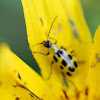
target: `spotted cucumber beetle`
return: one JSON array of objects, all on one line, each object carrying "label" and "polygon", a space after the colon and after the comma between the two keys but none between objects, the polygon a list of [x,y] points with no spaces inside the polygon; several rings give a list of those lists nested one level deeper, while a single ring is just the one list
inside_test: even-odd
[{"label": "spotted cucumber beetle", "polygon": [[[51,63],[51,72],[49,77],[47,78],[49,79],[52,73],[52,66],[55,62],[59,62],[61,64],[57,67],[60,67],[61,72],[68,75],[68,76],[72,76],[76,71],[78,66],[78,63],[76,57],[72,55],[72,52],[68,52],[64,47],[60,47],[60,48],[56,45],[57,41],[56,39],[49,37],[51,29],[55,20],[57,17],[58,16],[56,16],[51,25],[50,30],[49,28],[49,33],[47,35],[47,40],[42,42],[43,43],[37,43],[39,44],[43,44],[44,46],[44,47],[48,48],[48,52],[49,53],[45,54],[41,52],[34,51],[33,53],[39,53],[44,55],[47,56],[51,53],[53,53],[53,61]],[[50,42],[49,38],[50,39],[55,40],[55,43],[54,44]]]}]

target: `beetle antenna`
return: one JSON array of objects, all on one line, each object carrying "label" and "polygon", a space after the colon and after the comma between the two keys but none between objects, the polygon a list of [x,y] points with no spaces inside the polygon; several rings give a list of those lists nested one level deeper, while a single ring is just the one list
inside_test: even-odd
[{"label": "beetle antenna", "polygon": [[40,44],[43,44],[43,41],[42,43],[38,43],[32,46],[33,47],[34,47]]},{"label": "beetle antenna", "polygon": [[49,30],[49,32],[47,36],[47,41],[49,36],[49,35],[51,31],[53,25],[57,17],[58,16],[56,16],[53,21]]}]

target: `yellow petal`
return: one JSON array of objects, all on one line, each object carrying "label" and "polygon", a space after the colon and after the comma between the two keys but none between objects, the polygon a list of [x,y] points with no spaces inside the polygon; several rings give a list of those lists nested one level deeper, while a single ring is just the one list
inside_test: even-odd
[{"label": "yellow petal", "polygon": [[94,40],[93,38],[94,41],[90,50],[90,57],[89,55],[90,59],[89,70],[87,80],[88,95],[89,97],[88,96],[89,100],[100,100],[100,26],[99,26],[94,36]]},{"label": "yellow petal", "polygon": [[[77,76],[71,78],[67,78],[73,81],[77,87],[77,88],[81,88],[84,84],[85,80],[85,75],[87,74],[88,68],[88,58],[87,56],[90,44],[92,43],[91,35],[84,18],[83,15],[81,8],[81,6],[79,0],[56,0],[58,1],[52,0],[22,0],[23,10],[24,8],[24,13],[26,24],[28,39],[31,51],[38,51],[42,52],[46,54],[48,51],[47,49],[42,46],[44,45],[34,45],[40,43],[45,40],[47,40],[47,36],[46,33],[48,34],[49,31],[52,23],[55,17],[57,16],[56,20],[55,20],[50,32],[50,37],[57,39],[57,44],[59,47],[62,46],[69,49],[69,47],[73,50],[75,51],[77,59],[82,63],[79,66],[79,70]],[[47,83],[48,85],[58,98],[63,95],[64,97],[64,94],[62,90],[63,88],[62,84],[63,78],[62,80],[62,75],[57,66],[59,66],[59,64],[54,64],[53,66],[53,70],[51,78],[48,81],[47,79],[50,74],[50,70],[51,63],[53,60],[53,55],[46,56],[39,54],[34,54],[34,57],[39,65],[40,69],[41,67],[41,72],[43,77]],[[49,40],[53,43],[54,43],[54,40]],[[80,84],[80,80],[82,79],[82,81]],[[57,93],[56,91],[57,89]]]},{"label": "yellow petal", "polygon": [[0,98],[2,98],[2,100],[6,100],[10,99],[13,100],[13,99],[20,100],[18,99],[23,100],[40,100],[41,97],[41,99],[50,100],[56,100],[55,96],[52,94],[48,87],[40,76],[26,64],[18,57],[9,49],[8,45],[4,44],[0,45]]},{"label": "yellow petal", "polygon": [[74,50],[76,57],[79,63],[79,66],[77,74],[74,76],[72,78],[67,76],[67,78],[73,81],[78,89],[81,91],[82,88],[84,88],[85,80],[86,79],[85,75],[87,75],[88,69],[88,55],[87,57],[92,41],[92,39],[91,34],[88,28],[85,20],[84,17],[81,7],[79,0],[63,0],[65,5],[66,5],[66,10],[68,14],[69,18],[74,22],[71,22],[72,29],[74,34],[76,37],[77,38],[73,40],[72,46],[72,50]]},{"label": "yellow petal", "polygon": [[[86,78],[85,76],[87,75],[88,69],[88,64],[89,66],[88,60],[88,56],[87,56],[89,52],[92,41],[91,33],[90,32],[85,21],[81,7],[79,0],[63,0],[65,5],[66,5],[66,10],[70,19],[71,19],[71,24],[73,32],[74,36],[75,34],[76,39],[73,40],[72,46],[72,50],[74,50],[76,57],[79,63],[79,66],[77,74],[75,76],[71,77],[66,76],[66,78],[67,78],[73,81],[78,89],[79,89],[80,92],[84,87],[85,82]],[[70,94],[73,92],[69,93],[71,92],[68,93]]]},{"label": "yellow petal", "polygon": [[80,0],[63,0],[66,8],[66,10],[70,19],[72,19],[73,23],[71,23],[76,25],[74,26],[73,27],[73,28],[75,32],[75,27],[77,32],[75,33],[78,33],[79,40],[83,43],[86,43],[86,45],[90,43],[91,44],[92,43],[92,39],[90,31],[85,20],[82,9],[80,2]]},{"label": "yellow petal", "polygon": [[[71,42],[67,42],[69,41],[71,37],[69,37],[69,35],[66,37],[67,39],[60,41],[66,36],[64,32],[65,32],[66,28],[63,27],[67,27],[69,29],[66,32],[66,34],[70,33],[71,28],[70,27],[69,23],[67,22],[68,18],[65,15],[62,5],[60,5],[60,0],[58,0],[57,4],[59,5],[57,10],[57,8],[55,9],[56,6],[54,6],[56,3],[57,2],[53,0],[51,1],[44,1],[38,0],[40,1],[32,0],[22,0],[23,7],[24,11],[26,24],[27,28],[28,39],[30,46],[31,50],[34,51],[40,51],[46,53],[48,52],[46,48],[45,50],[44,47],[42,45],[36,46],[33,48],[34,45],[38,43],[42,42],[42,41],[47,39],[46,34],[46,32],[48,32],[53,20],[57,15],[57,18],[54,23],[55,28],[54,29],[52,28],[51,32],[50,37],[58,37],[60,40],[59,39],[58,44],[60,44],[60,42],[64,42],[67,41],[66,43],[70,44],[69,43]],[[48,85],[55,94],[59,100],[62,96],[64,98],[65,96],[63,92],[62,80],[62,76],[60,72],[59,74],[59,70],[57,75],[57,73],[54,73],[54,69],[53,71],[52,77],[48,81]],[[44,56],[39,54],[35,54],[34,56],[39,65],[40,66],[42,75],[46,80],[50,74],[50,66],[53,59],[52,55],[48,56],[50,57],[46,57]],[[61,24],[62,32],[58,32],[58,24]],[[60,15],[59,10],[59,8],[62,15],[62,16]],[[51,12],[52,10],[49,9],[54,9],[53,12]],[[50,15],[46,15],[47,12]],[[62,24],[62,23],[66,23],[67,24]],[[52,7],[50,6],[53,5]],[[42,24],[41,22],[42,19]],[[56,9],[57,11],[56,13]],[[54,42],[53,40],[52,42]]]}]

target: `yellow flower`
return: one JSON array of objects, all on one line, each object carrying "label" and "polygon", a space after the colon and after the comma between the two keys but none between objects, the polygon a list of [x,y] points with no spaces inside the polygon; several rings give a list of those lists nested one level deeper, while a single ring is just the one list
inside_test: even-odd
[{"label": "yellow flower", "polygon": [[[46,100],[100,100],[100,89],[99,85],[100,81],[99,75],[100,65],[100,46],[99,48],[100,39],[99,41],[100,35],[100,25],[96,32],[94,38],[93,43],[92,41],[91,34],[84,19],[79,0],[26,0],[22,0],[22,3],[25,17],[28,39],[29,45],[34,57],[36,60],[41,70],[42,77],[40,76],[26,64],[12,52],[6,44],[4,44],[0,45],[0,95],[1,99],[6,100],[37,100],[41,99]],[[77,71],[75,75],[69,76],[65,74],[63,75],[66,77],[66,81],[64,81],[63,76],[59,68],[59,64],[55,63],[53,64],[51,77],[47,79],[50,74],[51,71],[50,66],[53,59],[53,55],[52,54],[47,56],[42,55],[38,53],[33,54],[35,53],[32,52],[37,51],[47,53],[49,49],[45,49],[43,45],[35,45],[45,40],[47,40],[47,35],[50,30],[50,37],[52,37],[56,39],[57,40],[57,44],[60,48],[62,46],[68,49],[69,52],[74,51],[74,55],[77,59],[79,63],[78,66]],[[56,20],[54,22],[52,28],[51,25],[53,21],[56,16],[57,16]],[[53,44],[54,40],[49,39]]]}]

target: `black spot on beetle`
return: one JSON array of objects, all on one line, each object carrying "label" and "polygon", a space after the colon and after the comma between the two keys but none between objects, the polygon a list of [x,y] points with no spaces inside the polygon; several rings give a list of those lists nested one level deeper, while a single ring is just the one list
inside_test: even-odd
[{"label": "black spot on beetle", "polygon": [[67,55],[67,57],[70,61],[72,58],[72,56],[71,55]]},{"label": "black spot on beetle", "polygon": [[69,72],[65,73],[69,76],[72,76]]},{"label": "black spot on beetle", "polygon": [[72,72],[76,71],[75,70],[71,65],[68,69]]},{"label": "black spot on beetle", "polygon": [[67,65],[67,61],[65,60],[63,60],[62,63],[65,67]]},{"label": "black spot on beetle", "polygon": [[60,52],[58,53],[63,54],[63,51],[61,50],[58,51]]},{"label": "black spot on beetle", "polygon": [[74,65],[77,69],[78,66],[76,61],[74,61]]},{"label": "black spot on beetle", "polygon": [[61,54],[63,54],[63,51],[59,50],[58,50],[56,54],[59,56],[57,57],[61,57]]},{"label": "black spot on beetle", "polygon": [[62,68],[64,67],[60,66],[61,69],[64,69]]},{"label": "black spot on beetle", "polygon": [[54,59],[57,63],[58,59],[55,57],[57,56],[53,56]]},{"label": "black spot on beetle", "polygon": [[59,56],[57,57],[61,57],[61,54],[59,52],[55,53]]}]

